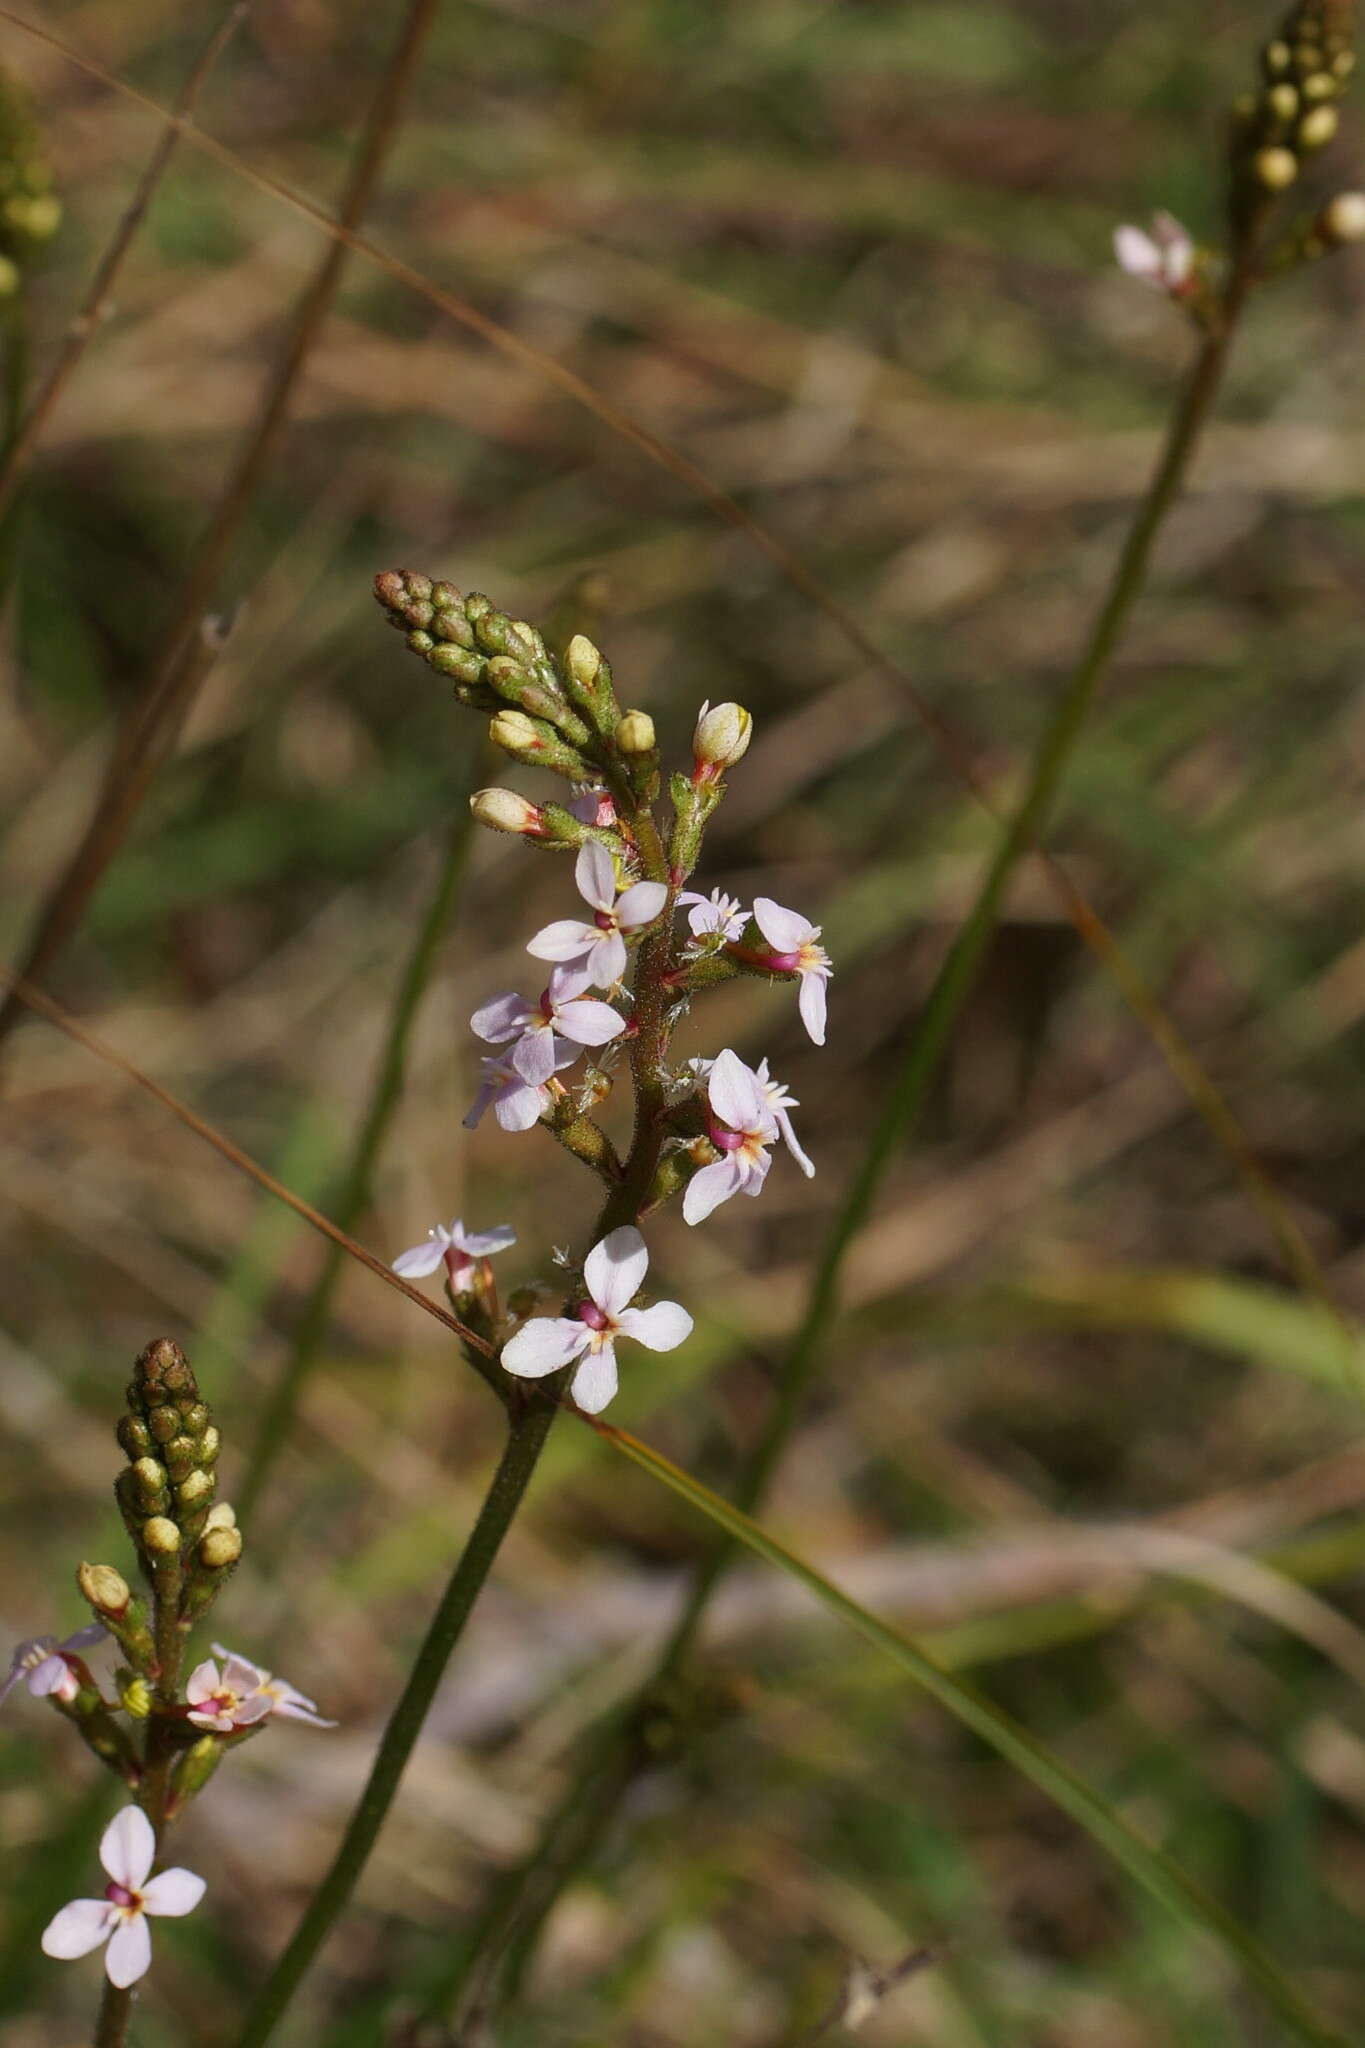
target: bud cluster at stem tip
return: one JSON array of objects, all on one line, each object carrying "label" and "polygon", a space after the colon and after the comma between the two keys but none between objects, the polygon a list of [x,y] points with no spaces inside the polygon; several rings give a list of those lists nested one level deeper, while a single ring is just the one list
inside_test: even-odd
[{"label": "bud cluster at stem tip", "polygon": [[1261,50],[1262,84],[1235,102],[1233,146],[1234,200],[1243,208],[1285,191],[1297,181],[1305,158],[1332,141],[1338,129],[1337,104],[1355,69],[1353,0],[1302,0],[1286,14],[1280,30]]}]

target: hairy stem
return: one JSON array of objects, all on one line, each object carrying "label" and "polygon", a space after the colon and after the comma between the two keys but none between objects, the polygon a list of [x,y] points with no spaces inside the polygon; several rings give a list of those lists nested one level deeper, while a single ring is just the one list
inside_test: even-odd
[{"label": "hairy stem", "polygon": [[[768,1421],[741,1469],[731,1498],[747,1514],[759,1505],[799,1415],[838,1304],[840,1276],[848,1248],[865,1221],[882,1178],[917,1117],[986,952],[1009,880],[1044,825],[1115,646],[1144,585],[1155,539],[1174,501],[1217,394],[1250,278],[1250,237],[1237,252],[1220,319],[1201,341],[1151,482],[1137,510],[1083,650],[1034,751],[1023,793],[1001,836],[971,910],[934,982],[882,1115],[835,1216],[813,1275],[802,1319],[783,1360]],[[494,1884],[471,1939],[456,1955],[438,1996],[442,2006],[457,2001],[472,1977],[485,1988],[502,1970],[502,1996],[513,1995],[549,1912],[563,1889],[597,1852],[624,1794],[649,1753],[640,1740],[642,1718],[684,1666],[712,1594],[737,1551],[733,1538],[719,1540],[698,1567],[687,1602],[649,1677],[631,1702],[597,1731],[563,1799],[528,1857]],[[487,1990],[475,1994],[482,2015]]]},{"label": "hairy stem", "polygon": [[[412,1031],[462,875],[472,830],[472,818],[462,802],[428,906],[394,995],[388,1027],[371,1094],[333,1214],[341,1229],[350,1232],[367,1204],[376,1160],[402,1093]],[[235,1504],[239,1525],[246,1524],[289,1434],[328,1319],[335,1290],[346,1261],[344,1249],[334,1241],[328,1245],[320,1271],[299,1316],[290,1353],[263,1410]]]}]

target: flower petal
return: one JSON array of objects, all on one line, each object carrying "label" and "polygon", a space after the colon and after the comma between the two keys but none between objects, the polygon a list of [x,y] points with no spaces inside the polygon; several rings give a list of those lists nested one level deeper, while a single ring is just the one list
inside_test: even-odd
[{"label": "flower petal", "polygon": [[76,1651],[93,1645],[107,1638],[108,1632],[103,1622],[96,1622],[85,1626],[67,1638],[57,1646],[62,1651]]},{"label": "flower petal", "polygon": [[556,1012],[556,1027],[562,1035],[580,1045],[600,1046],[619,1036],[626,1028],[624,1019],[607,1003],[586,997],[562,1002]]},{"label": "flower petal", "polygon": [[669,1351],[681,1345],[692,1332],[693,1318],[680,1304],[665,1300],[645,1309],[626,1309],[616,1319],[620,1334],[643,1344],[653,1351]]},{"label": "flower petal", "polygon": [[1130,275],[1149,282],[1159,277],[1161,262],[1160,250],[1150,236],[1136,226],[1125,224],[1115,229],[1113,239],[1115,256],[1120,268]]},{"label": "flower petal", "polygon": [[[202,1702],[216,1697],[222,1691],[222,1681],[217,1664],[211,1660],[205,1660],[195,1667],[186,1683],[185,1692],[187,1701],[196,1707]],[[218,1655],[226,1657],[229,1653],[219,1650]]]},{"label": "flower petal", "polygon": [[462,1128],[472,1130],[477,1127],[487,1109],[495,1099],[498,1091],[498,1085],[486,1081],[480,1088],[470,1109],[462,1120]]},{"label": "flower petal", "polygon": [[117,1988],[126,1988],[140,1979],[151,1965],[151,1938],[145,1915],[140,1912],[121,1921],[112,1931],[105,1956],[105,1968],[109,1981]]},{"label": "flower petal", "polygon": [[617,893],[617,876],[612,856],[600,842],[588,840],[580,850],[575,863],[575,882],[581,896],[595,909],[609,911],[613,908]]},{"label": "flower petal", "polygon": [[539,1023],[526,1031],[514,1047],[511,1057],[516,1072],[531,1086],[538,1087],[550,1078],[556,1067],[556,1049],[553,1031]]},{"label": "flower petal", "polygon": [[754,900],[753,913],[760,930],[770,946],[777,952],[797,952],[803,943],[814,935],[817,929],[810,921],[797,912],[780,906],[772,899],[759,897]]},{"label": "flower petal", "polygon": [[701,1169],[689,1182],[684,1194],[683,1210],[685,1222],[695,1225],[711,1214],[714,1209],[738,1192],[742,1182],[732,1154]]},{"label": "flower petal", "polygon": [[161,1872],[147,1882],[142,1889],[145,1912],[158,1916],[179,1917],[189,1913],[198,1905],[206,1890],[205,1880],[187,1869],[177,1866]]},{"label": "flower petal", "polygon": [[392,1270],[402,1277],[413,1279],[425,1277],[436,1271],[442,1263],[447,1246],[445,1232],[429,1231],[427,1241],[403,1252],[392,1263]]},{"label": "flower petal", "polygon": [[471,1028],[477,1036],[489,1043],[501,1043],[516,1037],[524,1028],[531,1011],[525,999],[515,991],[506,991],[494,997],[471,1016],[470,1022]]},{"label": "flower petal", "polygon": [[799,1013],[812,1041],[820,1047],[825,1044],[827,1008],[826,976],[818,972],[803,972],[801,976],[798,1003]]},{"label": "flower petal", "polygon": [[66,1905],[50,1921],[41,1938],[43,1953],[58,1959],[74,1959],[89,1953],[108,1937],[113,1923],[113,1912],[107,1901],[81,1899]]},{"label": "flower petal", "polygon": [[614,906],[619,924],[626,930],[634,931],[653,923],[662,912],[667,900],[667,887],[663,884],[650,881],[640,881],[627,888]]},{"label": "flower petal", "polygon": [[590,1251],[585,1261],[584,1276],[591,1298],[606,1316],[614,1318],[633,1298],[643,1283],[649,1265],[649,1255],[641,1233],[634,1226],[626,1225],[613,1230]]},{"label": "flower petal", "polygon": [[130,1890],[140,1890],[151,1868],[156,1848],[154,1831],[145,1813],[133,1804],[120,1810],[106,1826],[99,1847],[99,1858],[109,1877]]},{"label": "flower petal", "polygon": [[613,1344],[609,1342],[583,1359],[574,1376],[571,1386],[571,1393],[579,1408],[590,1414],[598,1413],[610,1402],[618,1388],[618,1377]]},{"label": "flower petal", "polygon": [[514,1082],[505,1084],[494,1097],[495,1118],[501,1127],[511,1133],[531,1129],[539,1119],[543,1105],[541,1089],[524,1083]]},{"label": "flower petal", "polygon": [[553,1373],[570,1363],[590,1343],[591,1333],[587,1326],[576,1319],[556,1318],[532,1318],[511,1337],[503,1348],[500,1361],[505,1370],[519,1377],[537,1378]]},{"label": "flower petal", "polygon": [[618,931],[598,935],[585,966],[590,976],[590,984],[605,989],[611,989],[624,977],[627,967],[628,959],[625,942]]},{"label": "flower petal", "polygon": [[276,1679],[271,1688],[275,1713],[281,1718],[301,1721],[319,1727],[330,1728],[338,1726],[337,1721],[324,1718],[317,1712],[315,1703],[286,1682]]},{"label": "flower petal", "polygon": [[558,920],[541,929],[527,945],[526,949],[533,957],[556,962],[576,961],[596,944],[599,934],[597,926],[574,920]]},{"label": "flower petal", "polygon": [[458,1219],[452,1224],[451,1237],[458,1249],[473,1258],[487,1257],[516,1244],[516,1231],[509,1226],[496,1226],[483,1233],[466,1232]]},{"label": "flower petal", "polygon": [[774,1128],[767,1100],[757,1076],[729,1047],[716,1057],[708,1077],[707,1092],[711,1108],[720,1121],[737,1131],[757,1131]]},{"label": "flower petal", "polygon": [[75,1676],[62,1656],[54,1652],[39,1663],[28,1673],[28,1690],[34,1698],[47,1697],[69,1686],[73,1695],[79,1689]]},{"label": "flower petal", "polygon": [[814,1164],[805,1153],[796,1136],[791,1119],[784,1107],[774,1111],[781,1135],[789,1151],[806,1177],[813,1177],[815,1170]]}]

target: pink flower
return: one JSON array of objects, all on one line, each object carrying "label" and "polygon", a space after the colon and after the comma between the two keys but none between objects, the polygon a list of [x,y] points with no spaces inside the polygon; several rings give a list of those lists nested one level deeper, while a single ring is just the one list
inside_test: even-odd
[{"label": "pink flower", "polygon": [[772,950],[765,964],[776,971],[795,971],[800,976],[799,1011],[810,1037],[818,1046],[825,1043],[826,1017],[826,982],[832,972],[828,954],[817,942],[822,930],[797,912],[780,907],[771,899],[760,897],[754,901],[754,917],[763,936]]},{"label": "pink flower", "polygon": [[723,1157],[698,1171],[687,1184],[683,1206],[684,1219],[691,1225],[702,1221],[719,1205],[740,1192],[757,1197],[771,1165],[768,1148],[779,1137],[779,1126],[758,1075],[727,1048],[718,1055],[707,1076],[706,1089],[710,1110],[708,1121],[710,1138]]},{"label": "pink flower", "polygon": [[18,1645],[13,1654],[10,1671],[0,1688],[0,1704],[21,1680],[34,1697],[53,1697],[68,1703],[80,1690],[80,1680],[68,1655],[106,1639],[107,1632],[100,1622],[86,1626],[61,1643],[50,1637],[29,1640]]},{"label": "pink flower", "polygon": [[577,857],[574,874],[579,893],[595,913],[592,922],[569,920],[556,921],[539,931],[526,948],[534,957],[560,963],[565,970],[560,992],[565,996],[581,993],[591,986],[610,989],[623,978],[627,965],[626,935],[645,929],[658,918],[668,897],[664,884],[647,881],[635,882],[618,895],[617,874],[612,855],[596,841],[583,845]]},{"label": "pink flower", "polygon": [[79,1958],[106,1942],[105,1969],[110,1983],[124,1989],[145,1975],[151,1960],[151,1939],[145,1916],[182,1916],[195,1909],[206,1889],[204,1880],[184,1868],[172,1868],[149,1878],[157,1843],[151,1823],[141,1809],[131,1805],[121,1810],[107,1825],[100,1842],[99,1858],[110,1879],[102,1899],[80,1899],[62,1908],[45,1929],[40,1943],[45,1954],[62,1960]]},{"label": "pink flower", "polygon": [[689,906],[688,923],[692,935],[697,938],[719,933],[726,941],[740,938],[747,922],[747,916],[739,900],[715,888],[706,897],[695,891],[683,891],[678,898],[679,906]]},{"label": "pink flower", "polygon": [[575,1402],[587,1413],[599,1413],[617,1392],[616,1338],[629,1337],[656,1351],[669,1351],[684,1342],[693,1327],[691,1316],[678,1304],[667,1300],[641,1310],[627,1306],[642,1286],[650,1262],[643,1238],[634,1226],[623,1226],[611,1232],[592,1249],[583,1265],[588,1295],[571,1318],[530,1318],[507,1342],[500,1358],[505,1369],[518,1377],[537,1378],[551,1374],[581,1358],[571,1389]]},{"label": "pink flower", "polygon": [[1195,253],[1193,240],[1186,229],[1168,212],[1159,211],[1153,216],[1151,234],[1131,225],[1121,225],[1114,232],[1115,255],[1120,268],[1152,289],[1177,296],[1184,292],[1191,279]]},{"label": "pink flower", "polygon": [[517,1040],[509,1057],[516,1072],[531,1085],[542,1085],[556,1069],[557,1056],[565,1039],[577,1047],[603,1045],[625,1031],[625,1021],[609,1004],[582,996],[564,969],[557,967],[551,971],[550,982],[534,1008],[515,992],[502,993],[473,1014],[470,1027],[489,1044]]},{"label": "pink flower", "polygon": [[457,1293],[474,1291],[478,1276],[475,1263],[515,1244],[516,1234],[509,1226],[498,1226],[484,1233],[467,1232],[460,1218],[455,1218],[448,1229],[439,1224],[428,1231],[426,1241],[402,1253],[393,1263],[393,1270],[405,1278],[414,1279],[429,1276],[444,1262],[449,1273],[451,1288]]},{"label": "pink flower", "polygon": [[[491,1104],[500,1127],[510,1132],[530,1129],[551,1106],[551,1094],[547,1085],[528,1083],[516,1070],[509,1057],[485,1057],[480,1061],[481,1079],[478,1095],[463,1121],[464,1128],[474,1129]],[[561,1042],[555,1052],[555,1066],[557,1070],[572,1064],[579,1056],[577,1047],[564,1047]]]},{"label": "pink flower", "polygon": [[338,1725],[318,1715],[314,1702],[283,1680],[272,1678],[270,1673],[216,1643],[212,1647],[223,1669],[211,1659],[203,1661],[192,1673],[186,1685],[186,1697],[192,1708],[186,1718],[194,1725],[224,1734],[255,1725],[272,1714],[326,1728]]}]

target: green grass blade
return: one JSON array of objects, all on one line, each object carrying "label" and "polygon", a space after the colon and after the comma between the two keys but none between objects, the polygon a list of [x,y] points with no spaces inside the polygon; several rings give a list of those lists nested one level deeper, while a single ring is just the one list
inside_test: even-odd
[{"label": "green grass blade", "polygon": [[756,1555],[801,1583],[818,1601],[891,1658],[933,1698],[1044,1792],[1141,1886],[1185,1921],[1197,1924],[1214,1937],[1277,2012],[1295,2039],[1316,2048],[1350,2048],[1346,2038],[1314,2012],[1276,1961],[1241,1923],[1043,1744],[974,1689],[938,1665],[910,1639],[870,1613],[748,1517],[677,1466],[630,1434],[598,1421],[592,1426],[621,1452]]}]

